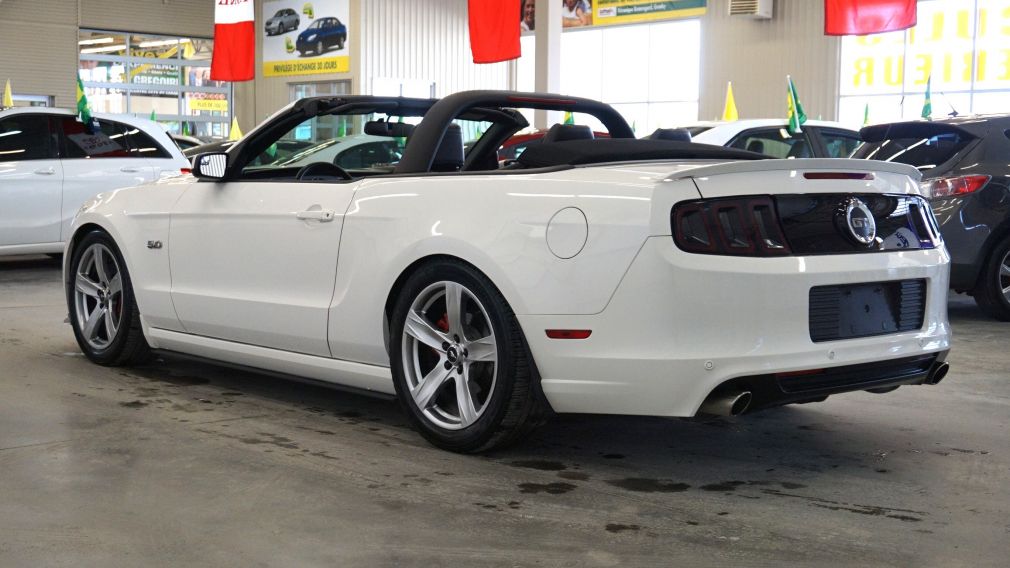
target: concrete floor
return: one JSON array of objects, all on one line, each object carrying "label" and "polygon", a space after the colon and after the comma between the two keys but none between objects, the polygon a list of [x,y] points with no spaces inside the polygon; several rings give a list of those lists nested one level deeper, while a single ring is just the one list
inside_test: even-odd
[{"label": "concrete floor", "polygon": [[0,260],[0,566],[653,566],[742,565],[1006,566],[1010,545],[1010,326],[985,319],[968,299],[953,299],[950,312],[956,334],[949,378],[938,387],[906,387],[888,395],[862,393],[839,396],[820,404],[783,408],[736,419],[700,421],[580,416],[559,417],[520,447],[483,457],[464,457],[433,449],[409,428],[395,403],[167,356],[148,368],[108,369],[92,365],[82,357],[66,324],[57,261],[24,258]]}]

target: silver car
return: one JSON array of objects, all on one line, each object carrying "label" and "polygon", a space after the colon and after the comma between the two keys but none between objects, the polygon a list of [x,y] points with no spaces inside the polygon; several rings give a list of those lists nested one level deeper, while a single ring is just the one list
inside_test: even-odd
[{"label": "silver car", "polygon": [[277,11],[274,16],[268,19],[265,25],[265,30],[268,35],[275,35],[298,29],[300,22],[300,16],[292,9],[286,8]]}]

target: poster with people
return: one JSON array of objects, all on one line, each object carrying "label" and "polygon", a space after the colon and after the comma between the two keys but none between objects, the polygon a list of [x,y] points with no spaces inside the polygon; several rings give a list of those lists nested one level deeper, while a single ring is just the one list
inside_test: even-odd
[{"label": "poster with people", "polygon": [[283,76],[349,72],[350,66],[348,21],[349,17],[349,0],[264,0],[262,4],[263,76]]},{"label": "poster with people", "polygon": [[[562,3],[562,26],[564,30],[592,27],[630,24],[702,16],[707,10],[707,0],[669,0],[665,1],[645,0],[554,0]],[[521,33],[532,33],[535,29],[536,19],[535,0],[522,0],[520,4],[520,24]]]}]

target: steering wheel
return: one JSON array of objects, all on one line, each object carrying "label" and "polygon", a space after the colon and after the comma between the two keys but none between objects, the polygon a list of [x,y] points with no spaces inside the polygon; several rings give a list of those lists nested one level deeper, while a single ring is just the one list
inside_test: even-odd
[{"label": "steering wheel", "polygon": [[352,180],[354,179],[347,171],[332,163],[328,162],[315,162],[302,167],[297,173],[295,177],[300,181],[327,180],[335,177],[346,180]]}]

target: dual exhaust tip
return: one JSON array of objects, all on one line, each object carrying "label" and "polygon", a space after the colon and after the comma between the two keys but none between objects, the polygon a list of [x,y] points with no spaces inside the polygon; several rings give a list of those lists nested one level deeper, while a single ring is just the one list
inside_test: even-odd
[{"label": "dual exhaust tip", "polygon": [[[699,408],[698,413],[721,416],[736,416],[744,413],[750,407],[753,397],[751,391],[737,390],[710,395]],[[945,362],[937,362],[930,369],[923,384],[935,385],[941,382],[949,372],[949,364]]]},{"label": "dual exhaust tip", "polygon": [[751,391],[732,391],[725,393],[711,395],[703,402],[698,411],[698,413],[721,416],[735,416],[744,413],[750,405],[753,397]]}]

